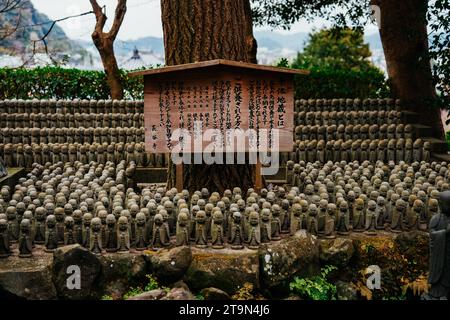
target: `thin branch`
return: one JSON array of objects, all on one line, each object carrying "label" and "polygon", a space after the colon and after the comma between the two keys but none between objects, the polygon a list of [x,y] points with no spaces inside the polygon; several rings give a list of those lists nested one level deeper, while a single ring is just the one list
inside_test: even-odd
[{"label": "thin branch", "polygon": [[117,5],[116,7],[114,21],[110,31],[108,33],[109,37],[113,40],[115,39],[119,31],[121,25],[124,19],[125,14],[127,10],[127,5],[126,7],[127,0],[119,0]]},{"label": "thin branch", "polygon": [[103,7],[103,8],[99,6],[96,0],[90,0],[93,9],[93,13],[95,14],[96,19],[96,23],[95,27],[94,32],[99,34],[103,33],[103,29],[106,22],[107,18],[103,10],[106,7]]}]

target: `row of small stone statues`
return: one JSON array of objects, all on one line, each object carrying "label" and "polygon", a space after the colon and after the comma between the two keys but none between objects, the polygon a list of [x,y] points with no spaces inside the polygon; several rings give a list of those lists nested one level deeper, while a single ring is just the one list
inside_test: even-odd
[{"label": "row of small stone statues", "polygon": [[104,250],[126,252],[133,248],[143,250],[149,247],[155,250],[173,244],[173,239],[179,245],[188,245],[192,243],[199,247],[211,246],[222,249],[227,242],[233,249],[241,249],[246,243],[249,248],[257,248],[259,244],[280,239],[283,233],[292,234],[302,229],[319,236],[334,238],[336,234],[345,235],[352,231],[359,232],[366,231],[370,236],[383,229],[399,232],[415,229],[426,230],[430,218],[437,213],[439,192],[449,190],[448,177],[449,172],[447,163],[415,163],[410,166],[404,163],[385,165],[379,162],[375,165],[367,163],[360,164],[329,163],[322,167],[316,163],[309,163],[302,167],[302,183],[286,192],[284,188],[278,187],[271,191],[263,189],[259,195],[249,188],[245,196],[239,188],[225,191],[221,198],[218,192],[211,193],[205,188],[190,196],[187,190],[144,189],[140,196],[131,189],[125,190],[124,184],[114,184],[115,166],[110,163],[104,166],[95,163],[85,166],[77,163],[74,169],[66,164],[62,170],[62,164],[47,165],[48,170],[35,169],[33,174],[22,180],[12,196],[7,188],[2,188],[0,206],[5,212],[0,215],[0,227],[3,244],[0,253],[6,256],[10,253],[10,241],[19,241],[19,251],[22,256],[29,256],[33,243],[44,243],[48,252],[60,245],[78,242],[98,254]]},{"label": "row of small stone statues", "polygon": [[66,127],[70,128],[75,127],[82,127],[86,128],[93,127],[142,127],[144,124],[144,113],[100,113],[96,114],[88,113],[65,114],[59,113],[30,113],[0,113],[0,127],[19,128],[62,128]]},{"label": "row of small stone statues", "polygon": [[397,162],[403,161],[410,163],[417,161],[430,161],[431,155],[431,142],[420,139],[413,140],[409,139],[396,139],[368,140],[332,140],[328,141],[322,140],[309,140],[305,141],[301,140],[297,140],[294,144],[294,151],[288,155],[288,159],[284,159],[284,154],[280,158],[282,163],[291,160],[295,162],[305,161],[306,162],[313,162],[318,161],[324,163],[328,161],[336,162],[341,161],[358,161],[362,162],[367,160],[371,162],[381,161],[386,162],[392,161]]},{"label": "row of small stone statues", "polygon": [[295,125],[355,125],[360,124],[358,125],[370,124],[368,125],[376,124],[380,125],[385,124],[391,125],[392,124],[397,124],[402,122],[402,112],[394,110],[390,111],[349,111],[302,111],[294,113]]},{"label": "row of small stone statues", "polygon": [[413,139],[414,136],[413,127],[409,124],[405,126],[403,124],[393,125],[389,125],[384,124],[380,126],[376,124],[372,125],[346,125],[348,126],[340,125],[339,126],[333,125],[326,126],[308,125],[304,125],[296,126],[294,132],[295,139],[302,140],[311,140],[315,139],[320,140],[336,140],[340,139],[344,140],[371,139],[398,139],[402,138],[409,139]]},{"label": "row of small stone statues", "polygon": [[0,143],[6,144],[11,143],[16,144],[21,143],[25,144],[40,143],[72,143],[76,142],[87,143],[119,143],[144,142],[145,138],[145,131],[144,127],[134,128],[135,127],[123,128],[110,128],[106,127],[86,128],[82,127],[74,128],[10,128],[0,128]]},{"label": "row of small stone statues", "polygon": [[31,168],[34,163],[41,164],[62,162],[64,163],[68,162],[72,164],[77,161],[86,164],[92,162],[106,163],[108,161],[118,163],[123,160],[129,163],[134,162],[139,167],[151,167],[162,168],[167,166],[169,154],[155,154],[145,152],[144,143],[121,143],[85,144],[77,143],[67,144],[34,144],[30,145],[14,144],[0,144],[0,159],[2,159],[7,167],[20,167]]},{"label": "row of small stone statues", "polygon": [[64,114],[87,113],[93,114],[96,113],[143,113],[144,107],[144,100],[80,100],[76,99],[72,100],[68,100],[40,99],[42,100],[34,99],[32,100],[12,99],[10,100],[0,100],[0,113],[59,113]]},{"label": "row of small stone statues", "polygon": [[295,112],[306,111],[358,111],[360,110],[367,111],[383,110],[388,111],[395,110],[399,111],[403,108],[400,99],[395,100],[390,98],[380,99],[346,99],[343,98],[339,99],[300,99],[295,102]]}]

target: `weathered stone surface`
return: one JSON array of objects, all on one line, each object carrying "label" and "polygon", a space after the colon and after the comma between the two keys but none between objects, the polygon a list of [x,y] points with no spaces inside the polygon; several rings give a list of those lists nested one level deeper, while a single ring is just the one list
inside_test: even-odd
[{"label": "weathered stone surface", "polygon": [[169,250],[162,250],[157,252],[149,251],[145,251],[145,257],[149,264],[149,270],[158,280],[159,284],[165,285],[176,281],[182,278],[192,261],[192,253],[190,248],[186,246],[176,247]]},{"label": "weathered stone surface", "polygon": [[138,295],[132,297],[126,300],[158,300],[166,296],[167,292],[161,289],[157,289],[149,291],[148,291]]},{"label": "weathered stone surface", "polygon": [[181,287],[176,287],[169,291],[161,300],[195,300],[194,296],[188,288],[184,286],[179,286]]},{"label": "weathered stone surface", "polygon": [[225,292],[221,290],[216,288],[210,287],[211,288],[206,288],[201,290],[201,295],[203,295],[204,299],[207,300],[229,300],[230,298],[230,296]]},{"label": "weathered stone surface", "polygon": [[346,282],[340,281],[335,282],[336,290],[337,300],[358,300],[358,293],[357,289],[354,284]]},{"label": "weathered stone surface", "polygon": [[337,238],[332,240],[324,239],[320,241],[320,261],[322,265],[333,265],[337,267],[343,267],[347,266],[354,253],[353,241],[351,239],[343,238]]},{"label": "weathered stone surface", "polygon": [[103,286],[104,294],[109,295],[115,298],[121,297],[128,289],[131,286],[143,281],[147,272],[147,263],[143,254],[139,253],[129,253],[125,254],[115,253],[108,253],[101,256],[100,260],[102,267],[102,271],[101,282]]},{"label": "weathered stone surface", "polygon": [[294,276],[301,276],[306,277],[315,274],[319,268],[319,242],[316,237],[311,235],[304,230],[301,230],[292,236],[288,237],[276,242],[272,242],[261,246],[259,250],[260,267],[262,286],[270,291],[288,292],[289,288],[289,283]]},{"label": "weathered stone surface", "polygon": [[246,282],[253,284],[255,288],[259,288],[259,270],[258,251],[249,249],[235,250],[227,248],[218,250],[214,249],[202,249],[192,248],[192,252],[193,260],[185,275],[184,279],[191,289],[198,290],[209,287],[214,287],[222,290],[230,294],[235,293]]},{"label": "weathered stone surface", "polygon": [[[98,257],[93,254],[88,250],[77,244],[73,245],[63,246],[54,251],[53,264],[53,280],[59,297],[63,299],[94,299],[99,297],[100,295],[99,277],[101,269],[101,265]],[[67,272],[69,266],[78,266],[80,269],[80,280],[81,284],[80,289],[69,289],[67,285],[67,280],[72,274]]]},{"label": "weathered stone surface", "polygon": [[414,260],[418,268],[422,269],[427,270],[429,261],[429,242],[430,238],[428,233],[419,231],[413,231],[409,232],[400,233],[395,239],[395,247],[404,255],[406,259],[410,260]]},{"label": "weathered stone surface", "polygon": [[4,295],[10,298],[21,298],[33,300],[48,300],[57,298],[57,294],[56,289],[52,281],[52,271],[51,269],[53,258],[52,254],[45,253],[41,250],[34,250],[32,258],[18,258],[18,252],[14,252],[13,255],[5,259],[0,259],[0,292]]}]

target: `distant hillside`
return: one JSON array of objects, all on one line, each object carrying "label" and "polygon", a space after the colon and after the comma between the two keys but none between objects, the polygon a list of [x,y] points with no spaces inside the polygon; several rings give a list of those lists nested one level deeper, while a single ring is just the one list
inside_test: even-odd
[{"label": "distant hillside", "polygon": [[[22,55],[32,50],[32,39],[39,39],[43,37],[51,26],[50,19],[44,14],[38,12],[30,1],[25,0],[19,9],[0,14],[0,29],[6,25],[15,26],[19,20],[19,26],[16,32],[5,39],[0,40],[0,52],[16,54]],[[62,29],[56,24],[46,39],[50,53],[75,53],[82,54],[87,52],[75,41],[68,38]],[[43,46],[41,42],[39,50],[43,50]]]}]

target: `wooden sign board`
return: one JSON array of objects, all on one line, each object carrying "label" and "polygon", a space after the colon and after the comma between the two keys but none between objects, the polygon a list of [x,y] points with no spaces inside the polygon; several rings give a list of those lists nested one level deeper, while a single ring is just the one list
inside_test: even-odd
[{"label": "wooden sign board", "polygon": [[[183,152],[191,153],[203,150],[216,139],[216,146],[222,146],[224,150],[235,152],[263,151],[267,150],[285,152],[292,151],[294,97],[293,74],[308,74],[304,71],[270,67],[224,60],[214,60],[199,63],[169,67],[133,73],[135,75],[144,75],[145,86],[144,94],[145,143],[147,152],[158,153],[170,153],[180,142],[178,128],[189,134],[189,139],[181,138]],[[208,129],[215,129],[214,133],[221,133],[222,140],[209,136],[201,136]]]}]

